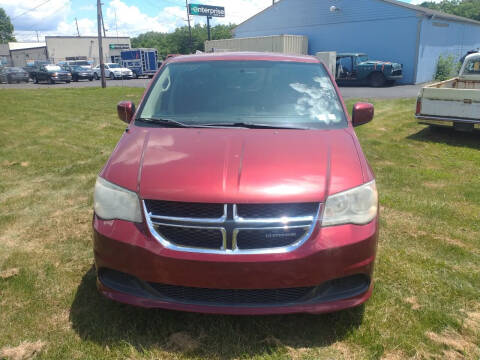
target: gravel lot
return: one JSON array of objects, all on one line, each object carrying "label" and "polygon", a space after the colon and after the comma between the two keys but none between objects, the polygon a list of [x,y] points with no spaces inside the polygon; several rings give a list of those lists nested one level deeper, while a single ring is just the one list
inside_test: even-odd
[{"label": "gravel lot", "polygon": [[[345,99],[358,98],[362,98],[366,99],[373,98],[385,99],[406,98],[410,98],[417,97],[419,91],[424,84],[418,84],[416,85],[401,85],[381,88],[361,87],[355,87],[351,86],[341,87],[340,90]],[[15,89],[16,88],[22,89],[39,88],[67,88],[90,87],[97,87],[101,86],[101,82],[98,79],[93,81],[86,81],[72,82],[68,84],[64,83],[59,83],[54,85],[50,85],[46,83],[34,84],[31,82],[27,84],[0,84],[0,89],[7,88]],[[140,78],[142,79],[122,80],[107,80],[107,87],[115,86],[126,87],[140,87],[145,88],[152,79],[147,78]]]}]

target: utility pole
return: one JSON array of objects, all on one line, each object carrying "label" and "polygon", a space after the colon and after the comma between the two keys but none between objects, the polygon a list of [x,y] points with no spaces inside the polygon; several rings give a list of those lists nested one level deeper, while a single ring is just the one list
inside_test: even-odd
[{"label": "utility pole", "polygon": [[102,5],[100,0],[97,0],[97,15],[98,35],[99,57],[100,67],[102,88],[106,88],[105,72],[103,54],[102,33],[101,34],[102,26],[102,18],[101,5]]},{"label": "utility pole", "polygon": [[211,38],[210,23],[210,21],[211,17],[209,16],[207,16],[207,27],[208,39],[210,42]]},{"label": "utility pole", "polygon": [[75,16],[75,20],[77,32],[77,36],[80,37],[80,35],[79,31],[77,18]]},{"label": "utility pole", "polygon": [[190,15],[189,10],[188,0],[185,0],[187,13],[187,17],[189,32],[190,51],[190,53],[193,53],[193,49],[192,34],[190,19]]}]

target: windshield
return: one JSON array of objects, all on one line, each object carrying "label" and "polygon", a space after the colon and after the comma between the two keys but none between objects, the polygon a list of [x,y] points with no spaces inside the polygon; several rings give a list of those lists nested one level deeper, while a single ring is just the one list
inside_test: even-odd
[{"label": "windshield", "polygon": [[366,55],[359,55],[357,59],[358,64],[359,63],[366,62],[368,61],[368,56]]},{"label": "windshield", "polygon": [[464,68],[463,73],[465,75],[480,75],[480,57],[474,56],[476,57],[474,57],[468,61]]},{"label": "windshield", "polygon": [[118,64],[108,64],[108,67],[111,68],[120,68],[120,65]]},{"label": "windshield", "polygon": [[45,68],[49,71],[61,71],[61,67],[57,65],[46,65]]},{"label": "windshield", "polygon": [[203,61],[201,62],[175,63],[166,66],[152,87],[140,112],[140,118],[155,119],[165,118],[180,121],[185,124],[196,125],[234,124],[239,123],[274,125],[281,127],[328,128],[342,128],[347,126],[345,115],[337,94],[331,81],[323,66],[317,63],[305,63],[262,61]]}]

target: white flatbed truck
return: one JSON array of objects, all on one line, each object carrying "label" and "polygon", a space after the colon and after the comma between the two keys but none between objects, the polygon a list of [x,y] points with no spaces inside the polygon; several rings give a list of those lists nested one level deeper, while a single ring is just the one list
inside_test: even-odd
[{"label": "white flatbed truck", "polygon": [[424,124],[440,126],[452,126],[456,129],[466,131],[470,131],[476,128],[480,130],[480,53],[475,53],[466,57],[462,66],[458,77],[426,86],[421,89],[418,96],[415,116],[418,122]]}]

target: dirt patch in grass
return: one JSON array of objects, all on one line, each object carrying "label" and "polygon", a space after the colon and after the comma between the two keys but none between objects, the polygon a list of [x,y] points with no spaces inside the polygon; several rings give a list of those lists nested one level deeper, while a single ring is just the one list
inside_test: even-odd
[{"label": "dirt patch in grass", "polygon": [[386,353],[382,356],[381,360],[404,360],[409,358],[403,353],[404,352],[399,351],[394,351]]},{"label": "dirt patch in grass", "polygon": [[421,306],[418,302],[417,298],[415,297],[410,297],[405,299],[406,302],[411,305],[412,310],[417,310],[421,308]]},{"label": "dirt patch in grass", "polygon": [[437,189],[438,189],[442,188],[446,186],[446,184],[441,182],[424,182],[423,185],[428,188]]},{"label": "dirt patch in grass", "polygon": [[[443,351],[443,358],[450,360],[463,359],[480,359],[480,348],[477,344],[480,327],[480,312],[474,311],[463,311],[466,315],[462,328],[458,332],[448,328],[439,334],[432,332],[427,332],[426,335],[431,341],[448,347],[448,349]],[[478,308],[478,306],[474,306],[474,308]]]},{"label": "dirt patch in grass", "polygon": [[171,348],[184,352],[191,352],[199,348],[201,344],[198,340],[195,339],[186,332],[178,332],[173,334],[169,338],[169,344]]},{"label": "dirt patch in grass", "polygon": [[14,276],[18,275],[20,270],[18,269],[20,268],[11,268],[0,272],[0,278],[3,279],[7,279]]},{"label": "dirt patch in grass", "polygon": [[46,344],[45,342],[39,340],[35,342],[23,342],[19,345],[15,347],[5,347],[0,350],[0,358],[8,360],[28,360],[33,359],[42,351]]}]

